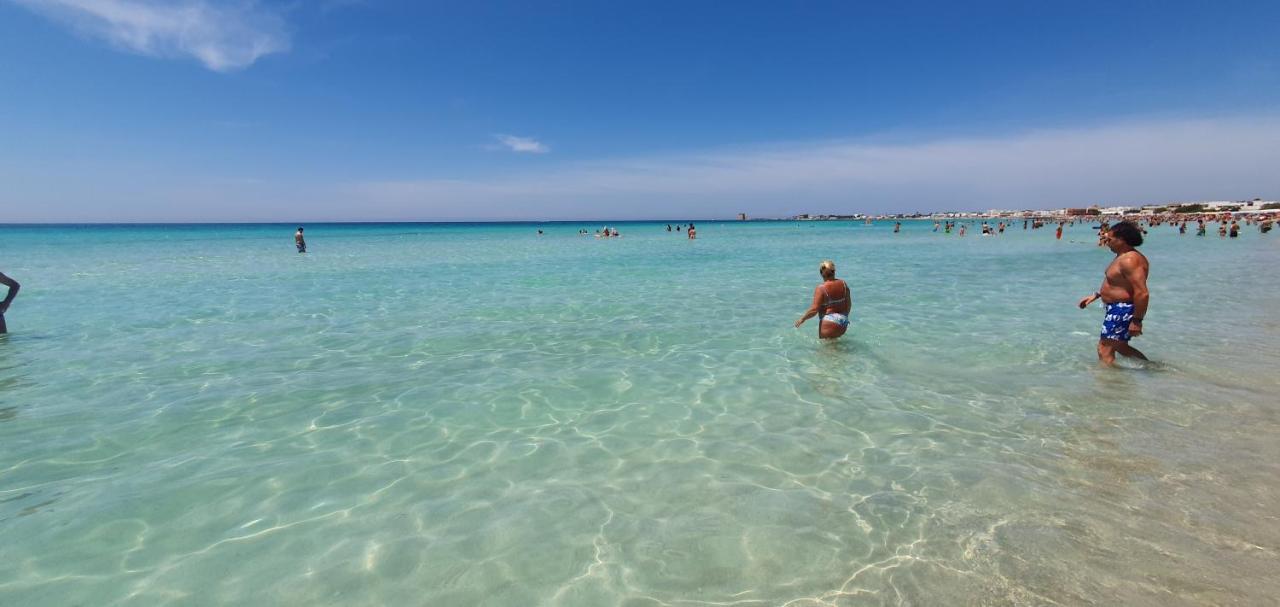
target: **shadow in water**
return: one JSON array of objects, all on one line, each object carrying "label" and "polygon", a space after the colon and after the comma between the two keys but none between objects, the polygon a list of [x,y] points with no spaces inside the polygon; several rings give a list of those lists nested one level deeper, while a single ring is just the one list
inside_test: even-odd
[{"label": "shadow in water", "polygon": [[868,345],[848,337],[840,339],[822,341],[814,347],[812,361],[814,366],[803,375],[810,388],[817,393],[833,397],[844,398],[848,396],[851,382],[857,383],[856,379],[883,374],[889,362]]},{"label": "shadow in water", "polygon": [[18,356],[23,350],[17,346],[24,340],[11,334],[0,334],[0,397],[17,388],[28,384],[28,377],[20,370],[29,364],[26,360],[19,360]]},{"label": "shadow in water", "polygon": [[839,339],[821,340],[815,351],[815,359],[820,362],[822,367],[839,369],[838,365],[848,365],[858,363],[869,363],[874,367],[881,370],[885,369],[890,365],[890,361],[869,345],[852,337],[844,337]]}]

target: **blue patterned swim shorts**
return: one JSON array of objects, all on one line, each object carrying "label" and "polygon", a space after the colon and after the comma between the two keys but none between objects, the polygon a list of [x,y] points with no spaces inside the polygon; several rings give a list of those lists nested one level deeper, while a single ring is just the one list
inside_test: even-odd
[{"label": "blue patterned swim shorts", "polygon": [[1130,302],[1117,302],[1105,304],[1105,315],[1100,339],[1121,341],[1126,342],[1130,340],[1129,327],[1133,316],[1134,304]]}]

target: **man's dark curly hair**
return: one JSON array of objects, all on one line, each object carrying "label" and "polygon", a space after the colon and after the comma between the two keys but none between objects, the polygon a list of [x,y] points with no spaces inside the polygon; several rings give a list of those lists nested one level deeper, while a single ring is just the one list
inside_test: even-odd
[{"label": "man's dark curly hair", "polygon": [[1141,229],[1135,223],[1126,220],[1118,223],[1110,229],[1112,237],[1119,238],[1134,248],[1143,245],[1143,237]]}]

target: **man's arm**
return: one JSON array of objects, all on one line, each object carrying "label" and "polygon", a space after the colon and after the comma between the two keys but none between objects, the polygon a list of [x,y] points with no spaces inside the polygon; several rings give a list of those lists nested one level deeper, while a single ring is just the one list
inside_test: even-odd
[{"label": "man's arm", "polygon": [[801,326],[804,322],[813,317],[817,314],[822,302],[822,294],[820,288],[815,288],[813,303],[800,319],[795,322],[795,326],[797,327]]},{"label": "man's arm", "polygon": [[1147,268],[1133,256],[1121,263],[1121,270],[1131,286],[1134,302],[1134,314],[1130,327],[1130,333],[1133,337],[1142,333],[1142,323],[1148,308],[1149,300],[1149,291],[1147,287]]},{"label": "man's arm", "polygon": [[1099,289],[1093,293],[1081,299],[1077,306],[1081,309],[1085,309],[1086,308],[1095,301],[1101,298],[1101,290],[1104,285],[1105,287],[1105,279],[1103,285],[1099,287]]},{"label": "man's arm", "polygon": [[6,313],[11,303],[16,296],[20,288],[20,284],[16,281],[0,272],[0,283],[8,287],[8,292],[6,296],[0,303],[0,314]]}]

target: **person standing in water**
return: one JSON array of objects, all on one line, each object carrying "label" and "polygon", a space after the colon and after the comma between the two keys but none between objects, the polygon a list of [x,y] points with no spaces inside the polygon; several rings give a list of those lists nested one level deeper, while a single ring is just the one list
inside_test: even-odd
[{"label": "person standing in water", "polygon": [[1147,360],[1143,353],[1130,345],[1128,341],[1143,334],[1143,322],[1149,303],[1149,292],[1147,286],[1149,263],[1146,257],[1135,249],[1144,242],[1140,229],[1130,221],[1122,221],[1106,232],[1106,244],[1116,256],[1106,270],[1102,284],[1098,291],[1080,300],[1078,305],[1082,310],[1098,299],[1102,299],[1105,306],[1104,322],[1097,348],[1099,359],[1105,366],[1113,365],[1116,354]]},{"label": "person standing in water", "polygon": [[689,223],[686,230],[687,238],[691,240],[696,238],[696,229],[693,223]]},{"label": "person standing in water", "polygon": [[835,263],[829,259],[820,263],[820,272],[823,282],[815,288],[812,305],[795,323],[795,327],[799,327],[810,318],[820,316],[819,335],[820,339],[831,339],[840,337],[846,332],[849,322],[849,315],[851,311],[851,294],[846,282],[835,278]]},{"label": "person standing in water", "polygon": [[5,298],[0,301],[0,334],[7,333],[7,327],[4,315],[7,311],[20,289],[20,284],[14,280],[0,272],[0,285],[6,286],[8,290]]},{"label": "person standing in water", "polygon": [[298,228],[295,234],[295,242],[298,253],[306,253],[306,245],[303,232],[304,232],[303,226]]}]

